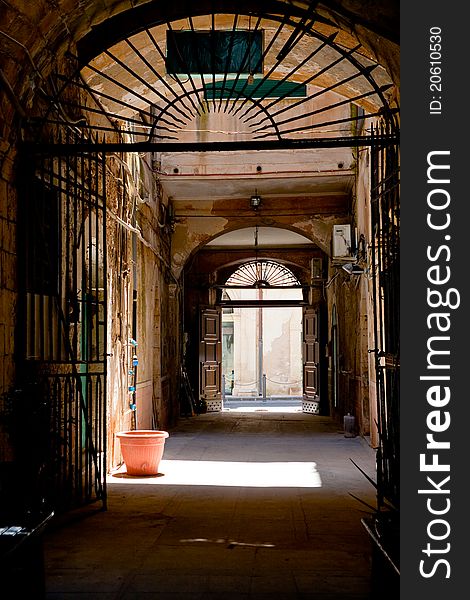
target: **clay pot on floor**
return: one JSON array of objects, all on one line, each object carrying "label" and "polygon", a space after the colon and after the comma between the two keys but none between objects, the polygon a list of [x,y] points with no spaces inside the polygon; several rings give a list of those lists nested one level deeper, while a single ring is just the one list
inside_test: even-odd
[{"label": "clay pot on floor", "polygon": [[159,465],[163,455],[165,440],[169,435],[167,431],[153,430],[131,430],[122,432],[116,433],[116,437],[120,440],[121,451],[128,475],[143,476],[154,475],[158,474]]}]

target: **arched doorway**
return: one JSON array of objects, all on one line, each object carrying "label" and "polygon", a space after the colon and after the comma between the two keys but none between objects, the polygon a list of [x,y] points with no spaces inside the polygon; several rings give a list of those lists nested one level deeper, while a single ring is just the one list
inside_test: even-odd
[{"label": "arched doorway", "polygon": [[[305,237],[286,230],[268,227],[256,227],[242,229],[216,238],[196,255],[185,273],[185,336],[188,341],[187,367],[195,390],[208,410],[222,410],[225,390],[236,396],[264,397],[268,395],[295,396],[302,398],[302,407],[305,412],[320,413],[320,387],[318,373],[321,359],[319,349],[320,330],[319,321],[325,257],[320,249]],[[199,371],[192,367],[196,360],[199,365]],[[327,400],[325,396],[323,409],[327,412]]]},{"label": "arched doorway", "polygon": [[[302,285],[288,267],[272,260],[263,259],[249,261],[239,266],[226,281],[222,294],[223,309],[222,314],[222,391],[224,400],[250,397],[261,397],[265,403],[267,398],[300,398],[302,391],[301,330],[302,320],[302,308],[295,305],[303,300]],[[264,306],[264,300],[283,302],[283,306],[273,307]],[[234,306],[242,302],[249,302],[251,306]],[[286,305],[290,299],[292,306]]]}]

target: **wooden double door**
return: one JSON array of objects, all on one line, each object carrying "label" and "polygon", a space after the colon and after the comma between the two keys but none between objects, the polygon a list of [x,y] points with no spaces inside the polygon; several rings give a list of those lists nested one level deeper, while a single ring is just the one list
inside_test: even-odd
[{"label": "wooden double door", "polygon": [[[208,411],[219,411],[223,408],[222,399],[222,309],[218,307],[204,308],[200,311],[199,334],[199,400],[206,403]],[[318,340],[319,336],[318,310],[312,307],[303,307],[302,351],[303,371],[303,393],[302,408],[304,412],[319,414],[319,344]]]}]

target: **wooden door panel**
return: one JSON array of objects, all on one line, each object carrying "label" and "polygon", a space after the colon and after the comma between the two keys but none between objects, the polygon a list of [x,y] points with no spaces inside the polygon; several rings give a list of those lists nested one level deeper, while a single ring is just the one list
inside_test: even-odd
[{"label": "wooden door panel", "polygon": [[219,331],[218,314],[213,315],[212,313],[208,314],[203,314],[203,322],[202,326],[203,338],[207,340],[212,339],[217,340],[219,336]]},{"label": "wooden door panel", "polygon": [[208,342],[201,342],[200,347],[200,359],[202,363],[218,363],[218,359],[219,343],[210,341]]},{"label": "wooden door panel", "polygon": [[315,338],[315,340],[318,336],[317,313],[312,309],[308,308],[304,310],[304,339],[308,339]]},{"label": "wooden door panel", "polygon": [[219,386],[220,370],[217,365],[213,366],[205,365],[201,365],[201,395],[206,399],[216,399],[220,393]]},{"label": "wooden door panel", "polygon": [[303,401],[302,406],[304,412],[315,413],[319,413],[318,378],[319,348],[318,337],[318,322],[317,311],[310,307],[306,307],[303,312]]},{"label": "wooden door panel", "polygon": [[316,365],[319,363],[319,343],[316,341],[312,342],[303,342],[303,360],[305,364]]},{"label": "wooden door panel", "polygon": [[199,353],[200,372],[199,377],[199,390],[200,398],[206,402],[208,411],[217,411],[222,409],[221,391],[221,361],[222,355],[221,332],[221,308],[202,308],[200,315],[200,330]]},{"label": "wooden door panel", "polygon": [[314,399],[317,394],[318,387],[317,382],[317,371],[316,367],[312,368],[308,367],[304,367],[304,394],[310,399]]}]

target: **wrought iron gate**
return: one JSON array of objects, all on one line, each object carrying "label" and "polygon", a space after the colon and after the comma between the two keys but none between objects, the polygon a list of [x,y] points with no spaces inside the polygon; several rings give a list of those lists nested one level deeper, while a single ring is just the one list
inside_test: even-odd
[{"label": "wrought iron gate", "polygon": [[392,133],[390,126],[383,125],[372,130],[371,159],[371,205],[373,296],[374,310],[375,353],[379,442],[377,461],[377,475],[379,508],[385,498],[398,509],[399,503],[399,464],[400,460],[399,445],[399,376],[400,370],[399,319],[400,269],[399,236],[400,219],[399,206],[399,149],[397,143],[386,143]]},{"label": "wrought iron gate", "polygon": [[[36,449],[37,467],[43,496],[57,512],[100,499],[106,505],[106,372],[107,352],[106,219],[106,191],[105,158],[95,152],[60,155],[28,154],[22,164],[21,176],[23,187],[19,202],[19,277],[21,285],[18,340],[22,353],[20,364],[19,384],[23,406],[22,414],[29,409],[31,430],[39,428],[34,437],[40,444]],[[66,143],[78,141],[67,137]]]}]

